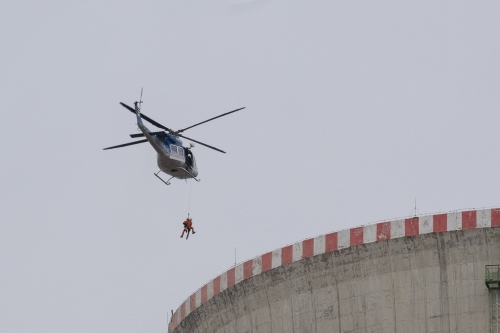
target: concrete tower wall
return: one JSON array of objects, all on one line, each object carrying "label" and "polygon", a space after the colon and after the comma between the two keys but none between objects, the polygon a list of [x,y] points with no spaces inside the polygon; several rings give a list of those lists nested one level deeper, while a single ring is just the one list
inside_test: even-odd
[{"label": "concrete tower wall", "polygon": [[500,263],[500,228],[492,228],[500,225],[500,208],[420,217],[365,226],[320,236],[279,249],[250,260],[229,270],[201,288],[186,300],[175,313],[169,326],[169,332],[260,332],[350,332],[354,333],[383,332],[488,332],[488,292],[484,283],[484,265]]}]

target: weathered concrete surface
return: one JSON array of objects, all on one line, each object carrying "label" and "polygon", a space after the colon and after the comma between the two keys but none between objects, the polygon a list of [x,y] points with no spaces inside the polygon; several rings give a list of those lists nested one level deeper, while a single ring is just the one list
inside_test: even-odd
[{"label": "weathered concrete surface", "polygon": [[479,333],[488,331],[488,292],[484,282],[485,264],[500,264],[500,228],[482,228],[419,235],[360,245],[318,255],[275,268],[238,283],[216,295],[187,315],[174,330],[175,333],[193,332],[206,333],[213,332],[292,333],[329,333],[333,332],[366,333],[459,332]]}]

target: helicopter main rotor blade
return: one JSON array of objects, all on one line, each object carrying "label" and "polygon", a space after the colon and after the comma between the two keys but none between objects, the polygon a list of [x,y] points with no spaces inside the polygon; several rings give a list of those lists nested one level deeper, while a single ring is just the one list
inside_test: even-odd
[{"label": "helicopter main rotor blade", "polygon": [[215,150],[223,153],[227,153],[226,152],[214,147],[203,143],[193,139],[187,137],[179,134],[176,135],[178,136],[186,139],[197,143],[204,146]]},{"label": "helicopter main rotor blade", "polygon": [[[131,134],[130,136],[131,138],[144,137],[144,134],[142,133],[138,133],[136,134]],[[157,132],[151,132],[148,134],[153,135],[157,135],[161,136],[163,134],[167,134],[163,131],[159,131]]]},{"label": "helicopter main rotor blade", "polygon": [[144,140],[136,141],[128,143],[115,146],[105,148],[102,150],[105,150],[117,148],[133,145],[146,142],[149,140],[145,139]]},{"label": "helicopter main rotor blade", "polygon": [[[166,127],[150,118],[145,115],[146,114],[141,113],[140,115],[142,119],[146,120],[147,121],[155,126],[163,129],[169,132],[173,132],[172,130]],[[135,109],[121,102],[120,103],[121,105],[126,108],[130,111],[135,114]]]},{"label": "helicopter main rotor blade", "polygon": [[205,121],[201,122],[186,128],[179,130],[175,132],[176,135],[186,130],[202,124],[216,119],[230,114],[241,110],[246,108],[244,107],[237,109],[220,115],[209,119]]}]

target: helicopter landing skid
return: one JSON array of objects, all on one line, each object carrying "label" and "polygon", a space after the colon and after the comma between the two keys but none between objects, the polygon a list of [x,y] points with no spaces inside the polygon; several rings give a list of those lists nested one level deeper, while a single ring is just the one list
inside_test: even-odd
[{"label": "helicopter landing skid", "polygon": [[173,176],[166,181],[164,180],[159,176],[158,175],[161,171],[161,169],[158,173],[154,173],[154,175],[167,185],[170,185],[171,184],[170,181],[173,177],[174,179],[174,176]]},{"label": "helicopter landing skid", "polygon": [[196,178],[189,172],[189,171],[184,168],[180,167],[179,167],[175,169],[179,169],[184,171],[190,175],[195,181],[199,182],[201,180]]},{"label": "helicopter landing skid", "polygon": [[[158,178],[164,183],[167,185],[171,185],[170,180],[176,176],[174,176],[170,177],[167,181],[163,180],[158,174],[162,171],[161,170],[157,172],[159,173],[154,173],[154,175]],[[194,177],[189,171],[184,168],[180,167],[176,168],[182,170],[189,174],[192,178],[198,182],[200,181],[200,180]]]}]

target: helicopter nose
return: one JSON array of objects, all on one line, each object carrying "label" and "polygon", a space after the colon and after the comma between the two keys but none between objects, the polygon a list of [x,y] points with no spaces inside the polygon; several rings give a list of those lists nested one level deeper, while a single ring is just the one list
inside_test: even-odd
[{"label": "helicopter nose", "polygon": [[196,177],[198,176],[198,170],[195,168],[193,168],[192,173],[193,176]]}]

